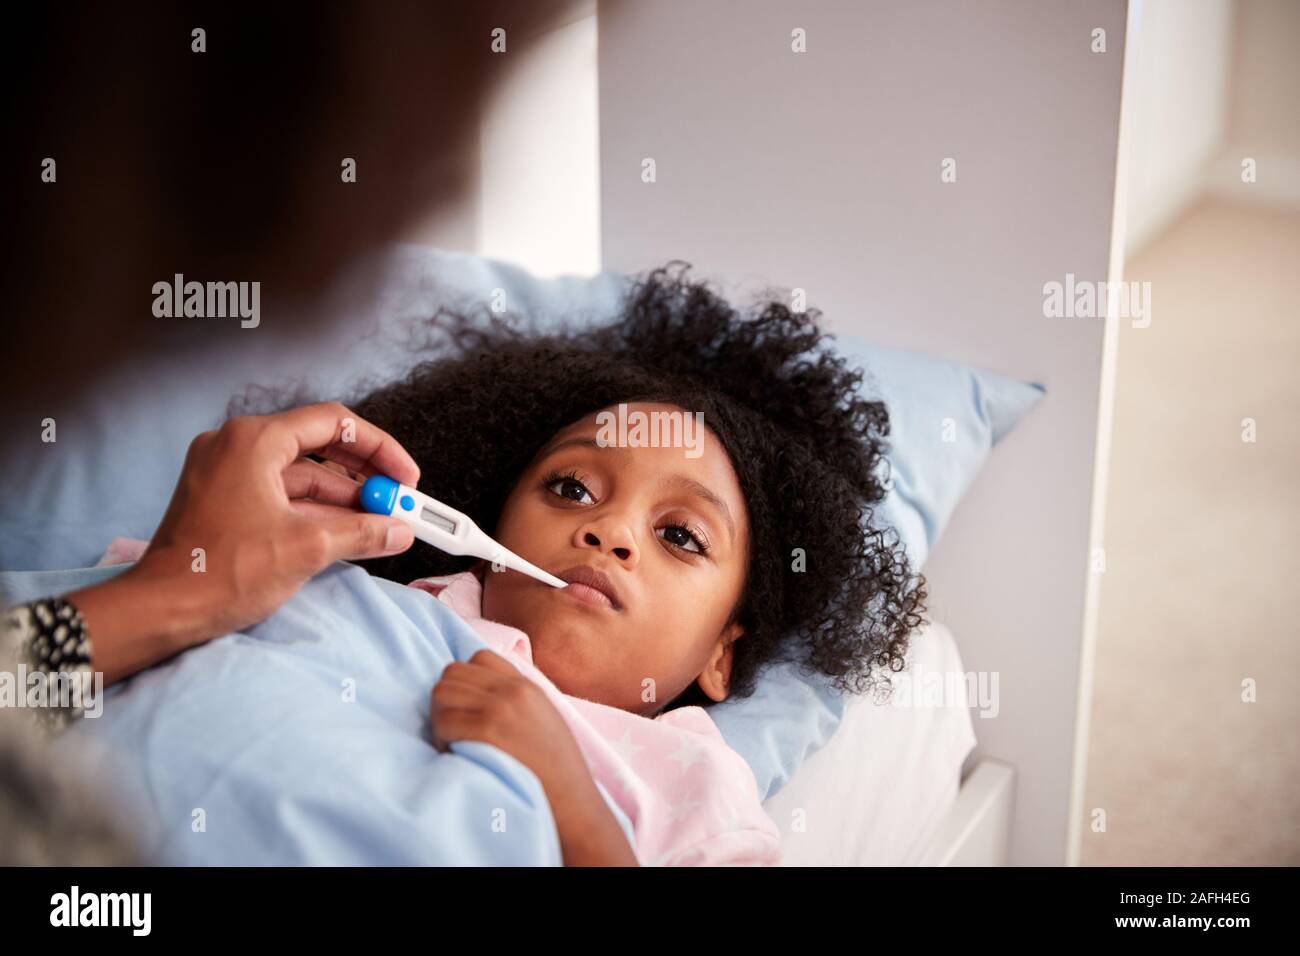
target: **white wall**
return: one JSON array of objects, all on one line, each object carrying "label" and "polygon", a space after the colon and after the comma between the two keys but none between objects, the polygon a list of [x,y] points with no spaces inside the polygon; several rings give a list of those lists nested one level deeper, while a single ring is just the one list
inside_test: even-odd
[{"label": "white wall", "polygon": [[[1133,5],[1133,40],[1130,109],[1124,118],[1128,157],[1127,254],[1134,255],[1194,202],[1207,194],[1254,202],[1300,205],[1300,4],[1293,0],[1138,0]],[[1247,158],[1255,160],[1255,182],[1242,182],[1242,163]]]},{"label": "white wall", "polygon": [[1131,72],[1126,82],[1132,86],[1131,109],[1124,115],[1128,178],[1127,249],[1131,256],[1182,211],[1202,189],[1209,166],[1223,148],[1227,125],[1228,87],[1232,64],[1234,0],[1136,0],[1132,8]]},{"label": "white wall", "polygon": [[596,22],[594,0],[576,6],[571,20],[526,45],[488,110],[481,137],[482,188],[477,252],[486,256],[511,260],[542,276],[595,273],[600,267]]},{"label": "white wall", "polygon": [[[1226,141],[1209,172],[1208,188],[1217,195],[1259,202],[1300,206],[1300,3],[1295,0],[1241,0],[1236,5],[1233,38],[1233,57],[1229,85]],[[1256,182],[1242,183],[1241,163],[1248,156],[1256,162]]]},{"label": "white wall", "polygon": [[[803,287],[834,329],[967,362],[1047,384],[1046,399],[994,454],[928,564],[933,616],[951,626],[970,670],[999,672],[1000,715],[975,721],[980,753],[1000,757],[1018,768],[1013,863],[1065,863],[1091,528],[1094,459],[1102,394],[1103,322],[1043,318],[1043,284],[1070,273],[1099,281],[1108,275],[1126,11],[1125,2],[827,2],[805,6],[770,0],[600,0],[599,22],[602,230],[605,267],[635,272],[681,256],[733,295],[770,285]],[[792,54],[789,35],[795,26],[807,30],[808,53]],[[940,183],[940,162],[949,156],[958,162],[958,182]],[[1089,49],[1094,27],[1107,29],[1107,53]],[[644,157],[657,159],[657,183],[640,181]]]},{"label": "white wall", "polygon": [[406,232],[405,240],[512,261],[543,277],[566,274],[591,275],[600,269],[597,67],[595,0],[551,0],[556,11],[549,25],[533,36],[507,36],[503,77],[487,102],[476,142],[478,179],[471,193]]}]

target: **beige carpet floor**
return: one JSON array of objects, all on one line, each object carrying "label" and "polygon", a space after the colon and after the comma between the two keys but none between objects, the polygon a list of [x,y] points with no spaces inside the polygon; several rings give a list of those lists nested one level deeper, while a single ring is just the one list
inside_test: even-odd
[{"label": "beige carpet floor", "polygon": [[[1082,858],[1084,865],[1300,865],[1300,212],[1207,199],[1189,211],[1126,265],[1126,279],[1151,282],[1151,326],[1141,330],[1122,320],[1085,806],[1106,811],[1104,833],[1085,825]],[[1243,441],[1243,418],[1255,420],[1255,442]],[[1242,702],[1245,680],[1255,682],[1256,703]]]}]

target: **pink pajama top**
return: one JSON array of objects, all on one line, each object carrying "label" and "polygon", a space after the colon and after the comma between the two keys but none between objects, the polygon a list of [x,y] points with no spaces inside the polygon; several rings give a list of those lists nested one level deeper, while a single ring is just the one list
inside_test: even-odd
[{"label": "pink pajama top", "polygon": [[529,637],[520,630],[481,618],[482,586],[471,572],[423,579],[410,584],[435,595],[467,622],[489,646],[542,688],[567,723],[595,779],[632,823],[635,855],[642,866],[707,865],[778,865],[781,851],[779,830],[762,807],[754,774],[744,759],[727,745],[720,731],[702,707],[684,706],[651,718],[563,693],[534,665]]}]

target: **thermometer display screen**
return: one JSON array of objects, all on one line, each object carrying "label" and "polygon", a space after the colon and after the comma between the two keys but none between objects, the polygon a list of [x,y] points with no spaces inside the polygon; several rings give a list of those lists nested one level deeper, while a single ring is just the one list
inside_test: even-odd
[{"label": "thermometer display screen", "polygon": [[455,535],[457,530],[457,522],[445,515],[439,513],[426,506],[422,508],[421,516],[424,521],[437,528],[451,535]]}]

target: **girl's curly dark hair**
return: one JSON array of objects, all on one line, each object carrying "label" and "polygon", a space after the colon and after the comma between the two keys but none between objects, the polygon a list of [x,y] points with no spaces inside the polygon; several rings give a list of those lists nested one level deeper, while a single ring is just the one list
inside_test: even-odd
[{"label": "girl's curly dark hair", "polygon": [[[745,317],[703,282],[686,277],[691,265],[676,260],[632,282],[619,319],[601,326],[538,331],[515,318],[489,314],[474,318],[443,309],[430,325],[439,357],[419,364],[405,379],[374,391],[351,405],[360,415],[394,435],[422,467],[421,489],[468,515],[491,535],[511,488],[540,448],[561,428],[619,402],[658,401],[700,412],[729,454],[747,504],[752,543],[746,583],[733,615],[747,635],[736,644],[730,692],[742,698],[752,694],[760,667],[777,657],[796,661],[804,671],[832,676],[838,690],[888,692],[889,673],[903,669],[909,634],[924,622],[925,580],[912,572],[895,531],[869,528],[873,505],[883,498],[888,480],[886,406],[861,396],[862,371],[848,369],[816,322],[819,310],[797,313],[774,300]],[[473,561],[418,547],[400,555],[360,562],[374,573],[404,583],[416,578],[464,571]],[[668,707],[711,702],[694,684]]]}]

